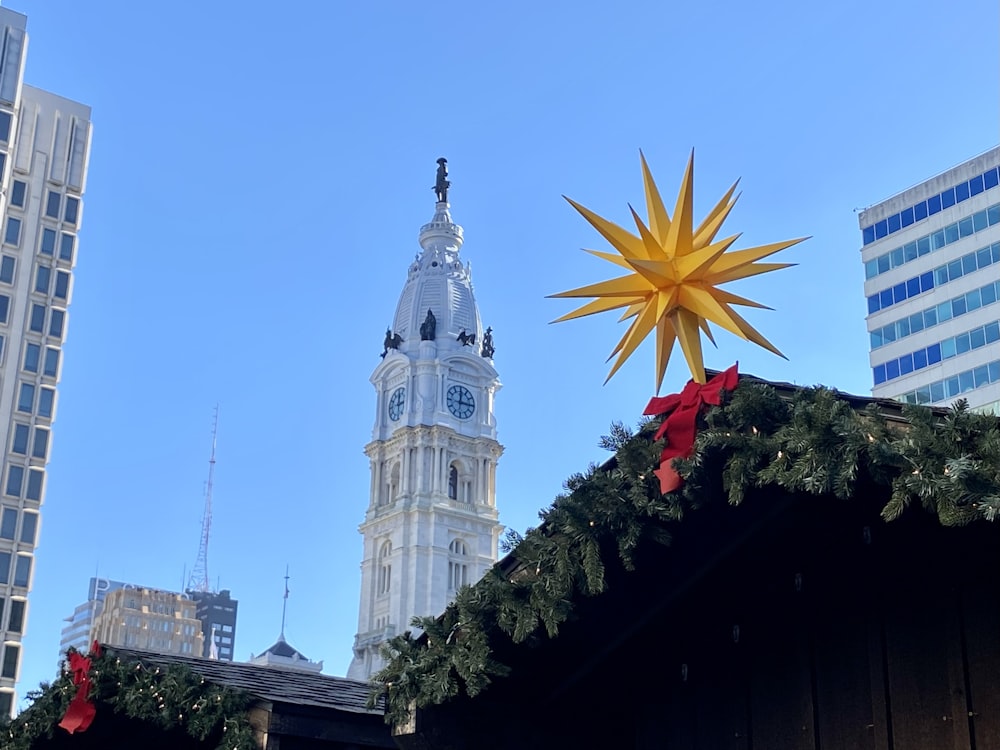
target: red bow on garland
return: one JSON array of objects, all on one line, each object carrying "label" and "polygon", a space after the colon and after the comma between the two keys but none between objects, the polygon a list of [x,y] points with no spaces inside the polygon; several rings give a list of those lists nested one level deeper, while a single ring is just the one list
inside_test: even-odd
[{"label": "red bow on garland", "polygon": [[654,436],[657,441],[666,434],[666,444],[662,453],[660,467],[654,472],[659,478],[663,495],[675,490],[682,484],[682,479],[672,466],[673,458],[688,458],[692,451],[697,429],[696,420],[703,404],[716,405],[721,404],[721,390],[732,391],[738,383],[738,363],[703,384],[690,380],[680,394],[652,398],[644,411],[644,415],[660,415],[669,413]]},{"label": "red bow on garland", "polygon": [[101,649],[96,639],[91,648],[90,656],[84,656],[75,651],[69,655],[70,669],[73,675],[73,683],[78,688],[76,694],[71,701],[59,725],[71,734],[85,731],[91,724],[96,714],[96,706],[87,698],[92,684],[89,673],[92,665],[91,656],[95,658],[100,657]]}]

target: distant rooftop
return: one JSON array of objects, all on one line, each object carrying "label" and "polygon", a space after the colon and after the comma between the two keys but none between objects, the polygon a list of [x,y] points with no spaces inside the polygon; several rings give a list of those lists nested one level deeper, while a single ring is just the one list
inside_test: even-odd
[{"label": "distant rooftop", "polygon": [[211,682],[245,691],[260,699],[279,703],[330,708],[353,713],[383,714],[383,707],[367,708],[367,701],[372,688],[369,683],[322,675],[317,673],[291,670],[284,668],[154,653],[124,648],[107,647],[112,653],[147,664],[166,666],[177,664],[185,666]]}]

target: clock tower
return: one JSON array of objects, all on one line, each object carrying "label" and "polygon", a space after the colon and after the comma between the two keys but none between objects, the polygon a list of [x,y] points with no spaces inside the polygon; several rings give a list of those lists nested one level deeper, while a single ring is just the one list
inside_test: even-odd
[{"label": "clock tower", "polygon": [[359,529],[364,538],[359,619],[348,678],[367,679],[383,666],[378,647],[388,639],[409,629],[412,617],[440,615],[461,586],[474,583],[496,560],[500,531],[495,500],[495,471],[503,447],[498,443],[493,401],[501,386],[493,361],[492,329],[483,327],[473,293],[470,264],[462,262],[463,229],[450,218],[446,160],[438,159],[435,214],[419,232],[420,251],[410,265],[391,328],[386,331],[383,356],[370,378],[377,396],[372,440],[365,448],[371,467],[371,490],[365,518]]}]

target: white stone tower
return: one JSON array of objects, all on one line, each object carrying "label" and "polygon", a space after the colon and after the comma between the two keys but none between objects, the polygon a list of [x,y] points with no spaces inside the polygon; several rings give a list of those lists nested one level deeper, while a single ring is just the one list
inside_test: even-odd
[{"label": "white stone tower", "polygon": [[459,259],[464,230],[450,218],[446,161],[440,158],[434,218],[419,231],[421,251],[410,266],[391,329],[387,331],[383,358],[370,377],[377,395],[373,440],[364,448],[371,464],[371,492],[366,516],[359,529],[364,538],[359,621],[348,678],[367,679],[383,666],[378,647],[391,637],[410,628],[411,617],[439,615],[462,585],[474,583],[496,560],[500,531],[495,500],[495,468],[503,449],[497,440],[493,398],[501,386],[494,364],[491,329],[484,330],[473,293],[470,266]]}]

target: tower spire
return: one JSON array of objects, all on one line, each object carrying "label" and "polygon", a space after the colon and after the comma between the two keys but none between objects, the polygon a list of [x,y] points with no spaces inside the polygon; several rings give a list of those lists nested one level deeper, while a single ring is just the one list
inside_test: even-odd
[{"label": "tower spire", "polygon": [[289,593],[288,582],[289,578],[288,571],[288,566],[286,563],[286,573],[284,577],[285,583],[282,611],[280,638],[281,640],[285,640],[285,627],[287,604]]},{"label": "tower spire", "polygon": [[414,616],[433,616],[442,612],[461,585],[477,580],[496,558],[500,529],[495,499],[495,468],[503,449],[498,441],[493,398],[502,385],[490,357],[480,355],[492,338],[487,339],[471,283],[471,268],[462,258],[463,230],[450,216],[447,160],[439,158],[434,215],[418,232],[420,251],[410,266],[383,349],[396,351],[380,359],[370,379],[377,392],[373,440],[364,448],[371,466],[371,482],[364,522],[359,529],[364,537],[358,624],[348,678],[367,680],[384,665],[380,648],[392,636],[407,630]]}]

